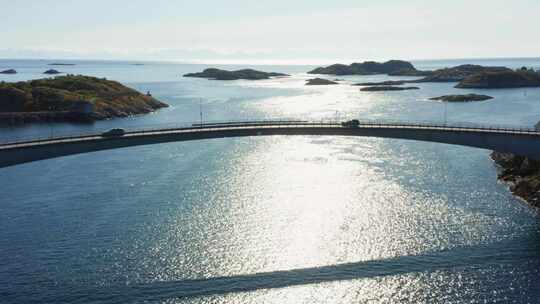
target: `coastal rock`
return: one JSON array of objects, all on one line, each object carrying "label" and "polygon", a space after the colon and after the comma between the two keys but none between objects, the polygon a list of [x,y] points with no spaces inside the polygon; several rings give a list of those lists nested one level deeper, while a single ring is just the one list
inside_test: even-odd
[{"label": "coastal rock", "polygon": [[307,80],[306,86],[307,85],[311,86],[316,85],[335,85],[339,83],[325,79],[319,78],[313,78],[315,79],[311,79]]},{"label": "coastal rock", "polygon": [[483,101],[493,99],[493,97],[485,95],[471,94],[468,94],[464,95],[446,95],[438,97],[430,98],[430,100],[444,101],[449,102],[466,102],[479,101]]},{"label": "coastal rock", "polygon": [[518,156],[508,153],[495,152],[491,154],[492,159],[500,166],[501,170],[498,176],[498,179],[508,184],[511,192],[515,195],[525,200],[533,206],[540,208],[540,162],[524,157]]},{"label": "coastal rock", "polygon": [[0,74],[17,74],[17,71],[13,69],[10,69],[6,70],[0,71]]},{"label": "coastal rock", "polygon": [[413,74],[420,72],[409,62],[400,60],[391,60],[383,63],[368,61],[361,63],[354,63],[350,65],[336,64],[325,67],[320,67],[308,72],[310,74],[340,75],[366,75],[399,73],[400,75]]},{"label": "coastal rock", "polygon": [[377,91],[394,91],[413,90],[417,90],[421,88],[417,87],[407,87],[387,86],[372,86],[370,87],[366,87],[359,89],[362,91],[376,92]]},{"label": "coastal rock", "polygon": [[422,79],[411,81],[412,83],[417,82],[458,82],[463,80],[466,78],[478,73],[487,72],[497,72],[512,71],[505,67],[487,67],[479,65],[473,65],[467,64],[449,68],[440,69],[433,72],[428,76]]},{"label": "coastal rock", "polygon": [[54,69],[50,69],[46,71],[42,74],[54,75],[56,74],[60,74],[62,73]]},{"label": "coastal rock", "polygon": [[93,77],[68,75],[52,78],[13,83],[0,83],[0,123],[9,123],[51,121],[89,121],[97,119],[103,119],[148,113],[160,108],[169,106],[155,99],[148,94],[142,94],[117,82]]},{"label": "coastal rock", "polygon": [[264,72],[251,69],[245,69],[234,71],[230,71],[213,68],[209,68],[199,73],[189,73],[182,76],[186,77],[190,77],[203,78],[215,80],[237,80],[241,79],[248,80],[257,80],[268,79],[272,77],[280,77],[291,76],[283,73]]},{"label": "coastal rock", "polygon": [[493,72],[483,72],[472,75],[462,80],[455,88],[474,88],[491,89],[508,88],[531,87],[540,87],[540,74],[531,71],[523,70],[514,71],[510,70],[505,71]]},{"label": "coastal rock", "polygon": [[405,81],[383,81],[381,82],[372,82],[358,83],[352,85],[354,86],[393,86],[402,85],[406,83]]},{"label": "coastal rock", "polygon": [[[519,156],[509,153],[504,153],[495,151],[491,153],[491,157],[494,161],[501,169],[498,176],[499,180],[509,185],[510,191],[515,195],[525,200],[533,206],[540,208],[540,161],[521,156]],[[535,125],[535,129],[540,130],[540,122]]]}]

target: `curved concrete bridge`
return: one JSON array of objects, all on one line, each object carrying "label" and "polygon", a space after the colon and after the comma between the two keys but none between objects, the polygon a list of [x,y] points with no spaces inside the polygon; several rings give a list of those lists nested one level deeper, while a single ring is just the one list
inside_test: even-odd
[{"label": "curved concrete bridge", "polygon": [[268,122],[205,124],[182,128],[157,129],[128,132],[123,137],[103,137],[99,134],[81,136],[56,138],[41,140],[4,144],[0,145],[0,168],[36,161],[71,155],[98,151],[144,145],[218,138],[256,136],[289,135],[353,136],[390,138],[414,140],[466,146],[512,153],[540,160],[540,131],[529,129],[512,129],[464,127],[441,125],[398,123],[363,123],[358,127],[344,127],[337,123],[300,122],[296,121],[284,122],[266,121]]}]

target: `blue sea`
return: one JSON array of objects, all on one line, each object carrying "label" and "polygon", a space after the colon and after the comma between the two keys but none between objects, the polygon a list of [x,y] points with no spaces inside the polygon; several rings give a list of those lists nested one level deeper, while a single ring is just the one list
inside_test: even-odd
[{"label": "blue sea", "polygon": [[[506,185],[497,182],[497,169],[486,150],[442,144],[390,139],[304,136],[273,136],[161,144],[77,155],[0,169],[0,303],[505,303],[538,303],[540,292],[540,218],[537,211],[511,195]],[[453,124],[475,124],[531,126],[540,120],[540,88],[493,90],[456,90],[451,83],[419,83],[420,90],[392,92],[361,92],[350,83],[402,79],[411,77],[367,76],[326,77],[343,79],[338,86],[305,87],[312,66],[247,66],[217,65],[226,69],[250,68],[287,73],[292,77],[257,81],[215,81],[181,77],[186,73],[199,71],[210,66],[160,62],[37,60],[0,60],[0,70],[15,68],[17,75],[0,75],[0,80],[9,82],[43,78],[45,69],[54,68],[66,73],[90,75],[115,80],[168,103],[170,107],[151,114],[84,124],[37,124],[0,128],[0,142],[99,131],[114,128],[143,128],[180,125],[199,121],[201,109],[204,121],[271,119],[343,120],[354,119],[445,122]],[[540,59],[425,60],[413,62],[418,69],[433,69],[467,63],[540,69]],[[471,92],[490,95],[496,98],[485,102],[446,104],[428,100],[432,97]],[[54,62],[74,63],[74,66],[47,66]]]}]

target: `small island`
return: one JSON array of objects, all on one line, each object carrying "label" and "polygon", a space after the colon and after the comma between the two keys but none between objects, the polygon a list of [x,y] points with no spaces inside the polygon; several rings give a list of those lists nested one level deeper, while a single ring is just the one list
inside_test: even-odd
[{"label": "small island", "polygon": [[69,63],[51,63],[47,65],[51,66],[74,66],[77,64]]},{"label": "small island", "polygon": [[438,97],[430,98],[430,100],[440,101],[451,102],[464,102],[483,101],[493,99],[493,97],[485,95],[473,94],[467,94],[465,95],[446,95]]},{"label": "small island", "polygon": [[10,69],[6,70],[0,71],[0,74],[17,74],[17,71],[13,69]]},{"label": "small island", "polygon": [[42,74],[54,75],[59,74],[61,74],[61,72],[54,69],[50,69],[46,71]]},{"label": "small island", "polygon": [[264,72],[251,69],[245,69],[234,71],[223,70],[214,68],[209,68],[199,73],[189,73],[182,76],[186,77],[190,77],[203,78],[214,80],[241,80],[239,79],[248,80],[260,80],[269,79],[273,77],[282,77],[291,76],[286,74],[280,73],[268,72]]},{"label": "small island", "polygon": [[148,113],[169,106],[157,100],[148,94],[142,94],[117,82],[93,77],[77,75],[69,75],[52,78],[12,83],[0,83],[0,123],[9,125],[33,122],[88,122],[117,117],[125,117],[138,114]]},{"label": "small island", "polygon": [[337,85],[338,83],[334,81],[332,81],[325,79],[319,78],[315,78],[313,79],[309,79],[305,85],[311,86],[322,85]]},{"label": "small island", "polygon": [[540,87],[540,74],[537,72],[526,70],[519,70],[515,71],[509,70],[494,72],[483,72],[472,75],[462,80],[455,88],[468,88],[491,89],[511,88],[534,87]]},{"label": "small island", "polygon": [[391,60],[383,63],[368,61],[361,63],[353,63],[349,65],[340,64],[336,64],[325,67],[320,67],[308,72],[310,74],[339,75],[368,75],[383,74],[405,76],[425,76],[428,72],[417,70],[410,62],[399,60]]},{"label": "small island", "polygon": [[405,81],[383,81],[381,82],[372,82],[358,83],[352,85],[354,86],[395,86],[402,85],[406,83]]},{"label": "small island", "polygon": [[421,88],[417,87],[408,87],[388,86],[372,86],[370,87],[365,87],[360,89],[360,91],[374,92],[383,91],[396,91],[413,90],[417,90]]},{"label": "small island", "polygon": [[433,82],[457,82],[461,81],[466,78],[478,73],[487,72],[493,72],[512,71],[505,67],[487,67],[479,65],[473,65],[467,64],[465,65],[460,65],[455,67],[436,70],[426,77],[418,80],[408,81],[412,83]]}]

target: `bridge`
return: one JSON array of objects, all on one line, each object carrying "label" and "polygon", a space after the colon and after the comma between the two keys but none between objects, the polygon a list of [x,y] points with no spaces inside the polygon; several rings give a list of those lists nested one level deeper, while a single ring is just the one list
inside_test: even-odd
[{"label": "bridge", "polygon": [[346,127],[337,122],[277,121],[251,121],[249,122],[236,122],[193,124],[182,127],[166,128],[155,128],[126,131],[125,135],[114,137],[105,137],[99,133],[12,142],[0,144],[0,168],[36,161],[83,153],[145,145],[221,138],[259,136],[271,136],[280,135],[284,136],[303,135],[328,136],[347,136],[370,137],[404,139],[458,145],[511,153],[540,160],[540,131],[533,129],[445,125],[438,124],[361,122],[358,127]]}]

